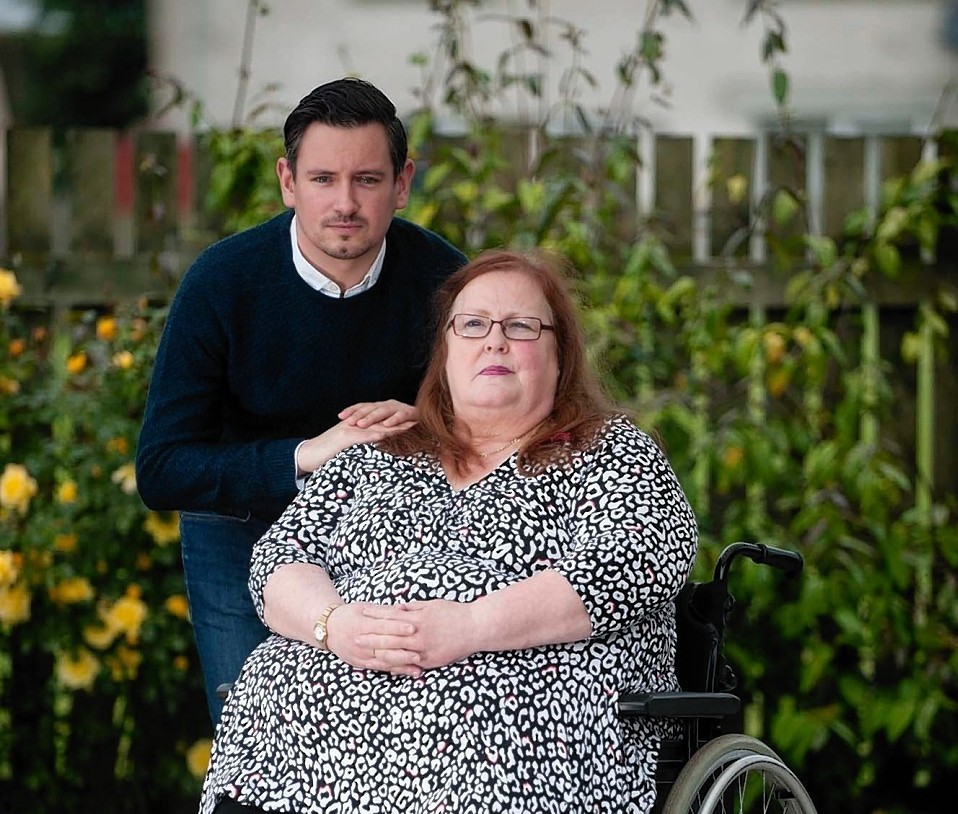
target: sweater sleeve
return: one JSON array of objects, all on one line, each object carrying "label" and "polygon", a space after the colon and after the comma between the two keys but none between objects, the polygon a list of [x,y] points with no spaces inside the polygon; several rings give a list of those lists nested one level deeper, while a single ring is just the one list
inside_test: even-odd
[{"label": "sweater sleeve", "polygon": [[567,579],[583,601],[592,622],[593,635],[603,635],[623,629],[673,600],[688,577],[696,553],[698,535],[694,514],[669,463],[654,441],[625,418],[614,418],[593,451],[587,453],[571,509],[571,542],[568,552],[552,566]]},{"label": "sweater sleeve", "polygon": [[279,439],[259,439],[248,442],[222,440],[223,414],[227,408],[230,329],[214,301],[214,295],[201,284],[201,259],[186,275],[173,300],[157,353],[137,450],[136,467],[138,489],[145,504],[155,510],[207,511],[244,517],[261,506],[291,499],[296,492],[294,451],[301,438]]}]

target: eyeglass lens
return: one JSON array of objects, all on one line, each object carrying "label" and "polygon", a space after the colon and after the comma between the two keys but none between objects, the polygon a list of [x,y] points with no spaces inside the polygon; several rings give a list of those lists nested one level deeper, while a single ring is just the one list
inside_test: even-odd
[{"label": "eyeglass lens", "polygon": [[501,325],[505,336],[510,339],[522,341],[538,339],[544,326],[539,318],[533,317],[513,317],[502,320],[495,320],[484,316],[464,314],[456,314],[452,320],[452,326],[455,333],[461,337],[470,338],[482,338],[488,335],[495,324]]}]

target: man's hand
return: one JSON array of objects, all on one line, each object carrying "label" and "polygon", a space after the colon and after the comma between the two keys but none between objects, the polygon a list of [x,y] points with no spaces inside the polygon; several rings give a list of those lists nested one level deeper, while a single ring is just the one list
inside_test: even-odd
[{"label": "man's hand", "polygon": [[377,442],[388,436],[405,430],[413,426],[419,418],[415,407],[393,400],[379,402],[360,403],[347,408],[339,414],[341,421],[323,433],[304,442],[298,449],[296,458],[297,474],[303,476],[312,473],[341,451],[356,444]]},{"label": "man's hand", "polygon": [[366,402],[353,405],[340,412],[338,416],[343,422],[362,428],[368,428],[374,425],[378,425],[384,428],[394,428],[402,425],[411,426],[418,421],[418,412],[415,407],[395,400],[388,400],[377,402]]}]

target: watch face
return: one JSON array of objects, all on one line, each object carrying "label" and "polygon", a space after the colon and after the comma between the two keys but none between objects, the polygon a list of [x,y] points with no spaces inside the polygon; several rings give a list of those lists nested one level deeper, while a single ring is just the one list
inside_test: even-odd
[{"label": "watch face", "polygon": [[320,622],[317,622],[313,630],[315,638],[322,644],[325,643],[327,631],[326,630],[325,625]]}]

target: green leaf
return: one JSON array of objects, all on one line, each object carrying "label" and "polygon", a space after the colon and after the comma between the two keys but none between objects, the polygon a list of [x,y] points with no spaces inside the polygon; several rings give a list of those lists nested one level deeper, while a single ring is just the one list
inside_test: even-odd
[{"label": "green leaf", "polygon": [[780,107],[784,107],[788,98],[789,88],[789,79],[787,73],[781,69],[776,69],[772,74],[772,88],[773,96],[776,102]]},{"label": "green leaf", "polygon": [[875,259],[879,270],[886,275],[893,278],[897,277],[901,269],[901,257],[897,248],[893,244],[882,242],[877,242],[874,249]]},{"label": "green leaf", "polygon": [[772,207],[773,220],[780,226],[784,226],[788,224],[796,214],[800,207],[794,195],[789,191],[785,189],[779,189],[774,195]]}]

